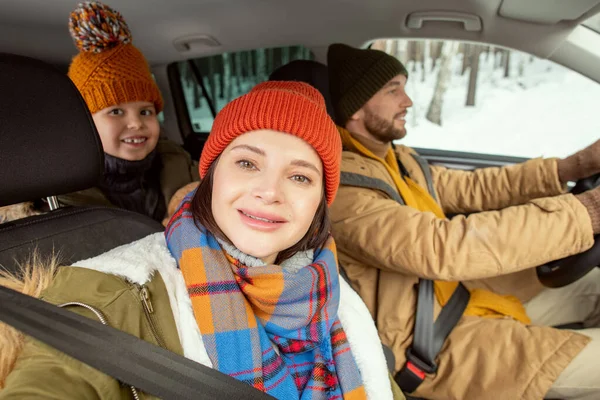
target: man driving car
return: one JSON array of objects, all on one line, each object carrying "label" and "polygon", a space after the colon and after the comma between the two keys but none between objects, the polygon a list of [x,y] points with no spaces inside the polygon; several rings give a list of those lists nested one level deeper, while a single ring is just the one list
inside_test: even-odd
[{"label": "man driving car", "polygon": [[[396,357],[395,372],[411,373],[418,381],[412,395],[429,399],[539,399],[543,398],[598,399],[600,394],[600,273],[596,268],[577,282],[559,289],[543,289],[537,278],[534,267],[585,251],[594,245],[594,234],[600,233],[600,188],[575,195],[566,193],[566,184],[600,173],[600,140],[566,159],[536,159],[514,166],[463,171],[428,165],[411,148],[393,144],[407,135],[405,116],[413,103],[405,90],[408,74],[406,68],[395,58],[378,50],[358,49],[335,43],[328,50],[330,93],[344,147],[342,166],[342,185],[331,209],[334,236],[338,245],[340,263],[375,318],[383,343],[392,348]],[[462,282],[470,292],[470,300],[462,316],[445,341],[436,360],[437,368],[427,371],[407,360],[406,353],[413,343],[419,279],[433,280],[436,317]],[[586,328],[577,332],[551,328],[555,325],[583,321]]]}]

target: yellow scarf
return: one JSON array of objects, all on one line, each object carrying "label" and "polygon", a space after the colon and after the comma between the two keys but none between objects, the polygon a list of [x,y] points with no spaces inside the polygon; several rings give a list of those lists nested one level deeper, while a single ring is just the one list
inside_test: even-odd
[{"label": "yellow scarf", "polygon": [[[352,149],[364,156],[380,162],[384,166],[395,183],[396,187],[407,206],[426,212],[432,212],[439,218],[446,218],[442,208],[428,192],[409,177],[402,177],[394,151],[390,147],[384,159],[377,156],[358,141],[344,128],[338,127],[344,147]],[[531,322],[522,304],[515,296],[501,295],[483,289],[475,289],[470,291],[471,295],[469,303],[465,311],[465,315],[493,318],[503,318],[507,316],[527,324]],[[442,307],[446,304],[457,287],[459,282],[435,281],[434,287],[436,298]]]}]

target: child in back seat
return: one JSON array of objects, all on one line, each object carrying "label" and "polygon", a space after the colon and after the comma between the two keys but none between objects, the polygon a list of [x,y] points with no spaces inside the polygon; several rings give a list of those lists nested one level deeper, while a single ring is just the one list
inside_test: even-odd
[{"label": "child in back seat", "polygon": [[[178,145],[168,140],[160,138],[160,127],[157,115],[163,108],[163,100],[159,89],[154,80],[146,60],[142,54],[132,43],[132,36],[124,19],[118,12],[99,2],[88,2],[80,4],[70,17],[69,30],[80,52],[72,61],[68,74],[80,92],[91,113],[100,137],[105,155],[104,175],[97,187],[57,197],[62,205],[98,205],[119,207],[146,215],[160,222],[166,217],[167,205],[176,190],[190,182],[199,179],[197,163]],[[43,206],[26,203],[0,208],[0,223],[45,211]]]}]

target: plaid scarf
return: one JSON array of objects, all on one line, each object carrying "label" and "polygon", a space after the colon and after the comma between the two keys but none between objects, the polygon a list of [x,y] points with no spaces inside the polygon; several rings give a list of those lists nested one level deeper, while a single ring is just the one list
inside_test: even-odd
[{"label": "plaid scarf", "polygon": [[214,368],[279,399],[367,399],[361,377],[342,326],[337,316],[340,293],[335,244],[331,237],[324,248],[315,252],[313,263],[295,272],[288,271],[277,265],[247,267],[224,252],[215,237],[202,227],[197,228],[189,207],[192,194],[188,195],[172,218],[165,232],[168,247],[182,273],[191,299],[195,317],[203,337],[203,341]]}]

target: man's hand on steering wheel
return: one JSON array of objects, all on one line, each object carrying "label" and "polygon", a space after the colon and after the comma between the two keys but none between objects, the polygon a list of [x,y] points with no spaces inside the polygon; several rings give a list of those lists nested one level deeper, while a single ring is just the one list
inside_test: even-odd
[{"label": "man's hand on steering wheel", "polygon": [[577,182],[593,176],[600,173],[600,140],[566,158],[558,160],[558,173],[560,181],[564,184],[571,182]]},{"label": "man's hand on steering wheel", "polygon": [[[561,287],[580,279],[597,266],[600,266],[600,173],[596,173],[595,175],[579,180],[575,186],[572,192],[585,207],[589,213],[595,237],[594,244],[590,249],[582,253],[546,264],[537,268],[537,274],[540,281],[544,286],[553,287]],[[598,145],[599,141],[580,152],[584,152],[591,148]],[[573,157],[580,153],[575,153]],[[600,159],[600,154],[596,156]]]}]

